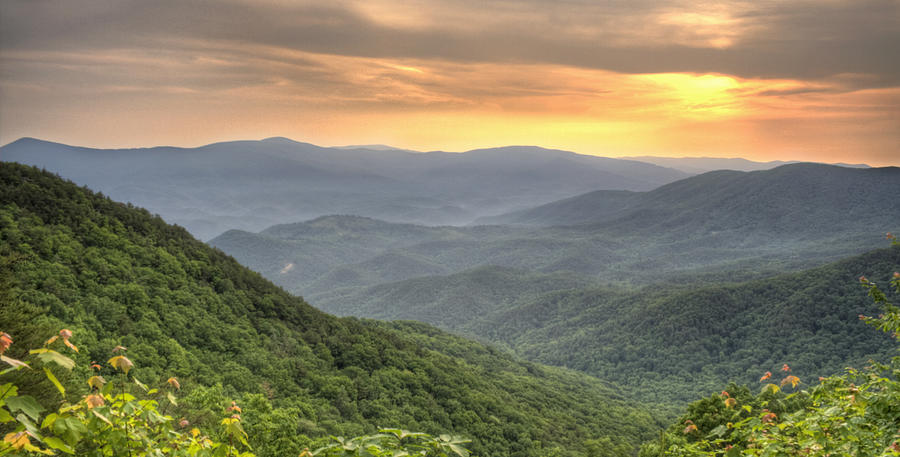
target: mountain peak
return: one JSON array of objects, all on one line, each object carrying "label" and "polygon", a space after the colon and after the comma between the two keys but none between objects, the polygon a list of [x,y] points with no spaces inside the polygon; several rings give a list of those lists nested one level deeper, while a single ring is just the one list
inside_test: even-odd
[{"label": "mountain peak", "polygon": [[415,152],[420,152],[414,150],[396,147],[388,145],[382,144],[364,144],[362,145],[357,145],[335,146],[334,149],[351,150],[357,150],[357,149],[381,152],[388,151]]},{"label": "mountain peak", "polygon": [[295,144],[299,144],[299,142],[289,138],[278,136],[270,137],[260,140],[261,142],[274,143],[282,143]]},{"label": "mountain peak", "polygon": [[17,146],[42,145],[52,145],[67,146],[60,143],[53,142],[39,139],[31,137],[23,137],[18,139],[3,146],[4,148],[8,147]]}]

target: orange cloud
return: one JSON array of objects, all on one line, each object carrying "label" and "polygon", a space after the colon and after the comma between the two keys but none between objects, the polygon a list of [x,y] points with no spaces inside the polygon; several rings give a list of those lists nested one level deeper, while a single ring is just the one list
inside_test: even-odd
[{"label": "orange cloud", "polygon": [[285,136],[321,144],[386,143],[408,148],[457,150],[509,144],[531,144],[606,155],[694,155],[894,163],[900,139],[900,62],[891,59],[898,36],[896,1],[856,0],[777,2],[715,1],[553,2],[542,0],[337,0],[323,7],[320,1],[232,0],[208,9],[194,2],[163,0],[151,6],[137,0],[122,0],[118,7],[99,14],[90,6],[50,0],[43,2],[16,2],[0,5],[0,144],[26,135],[92,146],[196,145],[219,140]]}]

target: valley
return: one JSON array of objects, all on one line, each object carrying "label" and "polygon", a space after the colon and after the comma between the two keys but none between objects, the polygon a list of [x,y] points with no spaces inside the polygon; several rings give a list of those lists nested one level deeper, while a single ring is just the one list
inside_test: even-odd
[{"label": "valley", "polygon": [[[881,264],[880,277],[888,277],[899,260],[892,251],[863,253],[884,246],[883,233],[895,229],[900,208],[892,196],[900,193],[900,169],[855,169],[813,164],[795,164],[757,172],[717,171],[690,178],[647,192],[598,191],[489,220],[509,224],[460,227],[426,227],[345,216],[329,216],[302,223],[273,226],[257,234],[229,231],[209,242],[284,287],[336,315],[420,321],[505,348],[529,360],[576,369],[629,387],[634,395],[663,404],[685,402],[730,381],[748,382],[775,362],[766,341],[778,347],[781,357],[817,376],[839,371],[846,363],[861,363],[888,350],[888,342],[851,320],[864,309],[866,301],[852,285],[865,265]],[[792,284],[846,284],[825,294],[812,289],[794,290]],[[859,331],[867,338],[847,353],[838,342]],[[798,321],[812,315],[830,325],[802,328]]]}]

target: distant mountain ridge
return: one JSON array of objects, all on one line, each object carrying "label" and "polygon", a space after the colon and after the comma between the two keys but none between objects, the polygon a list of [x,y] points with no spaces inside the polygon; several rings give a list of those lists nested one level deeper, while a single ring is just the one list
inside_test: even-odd
[{"label": "distant mountain ridge", "polygon": [[451,277],[486,265],[543,274],[567,272],[603,282],[638,284],[664,280],[692,283],[698,277],[745,280],[813,266],[878,247],[885,232],[900,230],[900,205],[893,196],[900,194],[900,168],[851,169],[817,164],[793,164],[766,171],[750,172],[719,171],[691,177],[648,192],[597,191],[525,211],[479,221],[507,225],[479,225],[464,227],[431,227],[392,223],[356,216],[328,216],[301,223],[277,225],[258,233],[231,230],[209,242],[294,293],[301,294],[331,312],[354,314],[353,302],[370,301],[373,294],[390,298],[396,289],[409,287],[401,281],[428,276]]},{"label": "distant mountain ridge", "polygon": [[[773,161],[763,162],[753,161],[742,158],[687,157],[634,156],[627,156],[619,158],[650,163],[675,169],[691,174],[700,174],[710,171],[720,170],[753,171],[765,170],[788,164],[801,163],[801,161]],[[869,168],[868,164],[859,164],[833,163],[832,165],[854,168]]]},{"label": "distant mountain ridge", "polygon": [[814,229],[834,231],[865,230],[866,224],[876,222],[888,227],[900,218],[900,204],[894,196],[900,194],[900,167],[858,169],[819,164],[799,163],[755,172],[714,171],[675,182],[647,192],[621,192],[597,191],[525,210],[498,216],[480,219],[475,223],[494,224],[517,224],[539,226],[567,226],[590,225],[620,232],[642,233],[664,231],[674,236],[687,232],[694,234],[736,230],[750,233],[756,227],[763,233],[795,231],[804,232]]},{"label": "distant mountain ridge", "polygon": [[425,225],[466,224],[478,217],[520,209],[597,189],[648,190],[687,176],[684,172],[641,162],[581,155],[566,151],[517,146],[452,153],[436,151],[421,153],[388,148],[365,149],[327,148],[279,137],[256,141],[230,141],[193,148],[161,147],[134,149],[93,149],[24,138],[0,148],[0,160],[41,167],[115,198],[146,208],[185,228],[204,240],[230,229],[259,230],[274,224],[292,222],[329,214],[352,214],[375,217],[395,222],[412,222]]}]

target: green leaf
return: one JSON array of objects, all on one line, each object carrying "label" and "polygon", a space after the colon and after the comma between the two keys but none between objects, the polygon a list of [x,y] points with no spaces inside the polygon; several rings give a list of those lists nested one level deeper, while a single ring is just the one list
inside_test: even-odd
[{"label": "green leaf", "polygon": [[8,411],[4,408],[0,408],[0,423],[5,423],[13,421],[14,419],[10,413],[9,411]]},{"label": "green leaf", "polygon": [[110,395],[113,391],[114,387],[114,383],[105,383],[100,390],[101,395]]},{"label": "green leaf", "polygon": [[63,438],[69,445],[75,445],[85,435],[90,431],[87,428],[78,418],[72,417],[58,418],[53,424],[52,429],[55,434]]},{"label": "green leaf", "polygon": [[23,413],[21,413],[16,416],[16,420],[25,427],[26,430],[32,434],[36,438],[40,440],[41,438],[39,431],[35,424]]},{"label": "green leaf", "polygon": [[0,397],[0,401],[1,401],[9,397],[16,396],[18,392],[18,387],[11,383],[7,383],[0,387],[0,392],[2,392],[2,397]]},{"label": "green leaf", "polygon": [[455,444],[450,444],[449,446],[452,451],[456,454],[461,457],[468,457],[470,452],[466,449],[462,447]]},{"label": "green leaf", "polygon": [[780,390],[778,386],[774,384],[769,383],[769,384],[764,385],[761,390],[761,394],[765,394],[765,393],[769,392],[772,394],[777,394]]},{"label": "green leaf", "polygon": [[37,421],[40,416],[40,414],[44,409],[33,397],[27,396],[18,396],[7,398],[6,401],[7,405],[12,412],[16,411],[20,411],[22,412],[33,420]]},{"label": "green leaf", "polygon": [[43,421],[41,425],[41,429],[47,428],[52,426],[52,425],[58,417],[59,416],[55,413],[50,413],[52,414],[47,415]]},{"label": "green leaf", "polygon": [[135,378],[133,378],[134,383],[139,387],[145,392],[146,392],[150,389],[148,387],[137,379]]},{"label": "green leaf", "polygon": [[65,399],[65,389],[59,381],[51,371],[45,366],[43,369],[47,377],[54,385],[58,390]]},{"label": "green leaf", "polygon": [[724,436],[728,428],[724,425],[720,425],[716,427],[707,435],[710,437],[720,437]]},{"label": "green leaf", "polygon": [[36,354],[39,359],[44,363],[55,363],[69,370],[73,368],[75,364],[74,360],[50,349],[44,348],[36,349],[30,351],[31,354]]},{"label": "green leaf", "polygon": [[166,392],[166,396],[172,405],[177,406],[178,406],[178,404],[174,395],[170,392]]},{"label": "green leaf", "polygon": [[61,440],[55,437],[45,437],[43,440],[44,443],[51,448],[59,450],[69,454],[74,454],[74,449],[67,445]]}]

